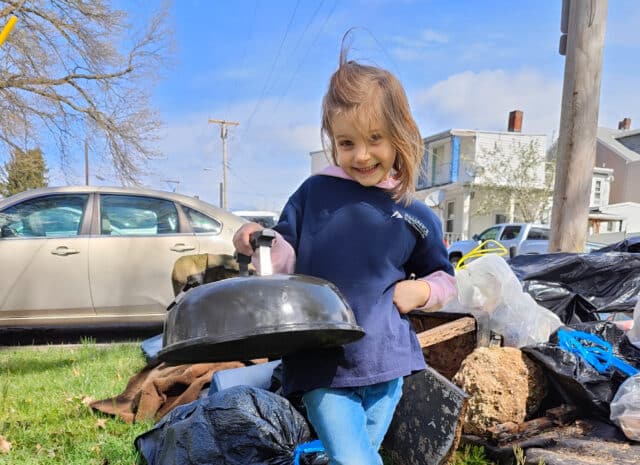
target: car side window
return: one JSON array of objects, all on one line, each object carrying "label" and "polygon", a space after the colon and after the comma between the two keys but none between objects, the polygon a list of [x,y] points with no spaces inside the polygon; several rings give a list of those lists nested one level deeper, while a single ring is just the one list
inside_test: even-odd
[{"label": "car side window", "polygon": [[521,226],[505,226],[505,227],[500,237],[500,240],[509,240],[516,239],[518,236],[521,230]]},{"label": "car side window", "polygon": [[483,231],[479,236],[479,241],[495,240],[497,236],[500,229],[500,227],[493,227]]},{"label": "car side window", "polygon": [[66,194],[62,195],[52,195],[28,200],[8,208],[0,212],[0,229],[2,238],[15,237],[70,237],[79,235],[88,197],[86,194]]},{"label": "car side window", "polygon": [[189,221],[192,228],[195,233],[204,233],[219,234],[222,229],[222,223],[217,220],[191,208],[183,206],[183,209]]},{"label": "car side window", "polygon": [[177,209],[172,201],[150,197],[109,194],[100,194],[100,227],[101,235],[122,236],[129,236],[175,234],[179,232],[179,226]]},{"label": "car side window", "polygon": [[531,228],[527,236],[527,239],[532,240],[549,240],[549,230],[541,228]]}]

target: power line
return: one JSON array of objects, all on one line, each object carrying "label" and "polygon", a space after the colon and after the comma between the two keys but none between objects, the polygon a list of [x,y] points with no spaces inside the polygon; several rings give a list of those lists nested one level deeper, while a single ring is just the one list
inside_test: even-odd
[{"label": "power line", "polygon": [[264,97],[272,75],[274,71],[282,50],[284,44],[288,35],[300,2],[300,0],[297,0],[295,7],[287,25],[285,33],[281,42],[267,78],[263,87],[260,95],[255,107],[247,120],[244,132],[246,132]]},{"label": "power line", "polygon": [[[254,9],[252,19],[249,28],[241,62],[241,72],[245,68],[249,47],[250,42],[252,41],[256,20],[258,8],[259,0],[255,0]],[[233,86],[232,90],[234,95],[238,87],[239,79],[233,79]],[[228,114],[230,109],[231,102],[229,99],[225,110],[225,114]]]},{"label": "power line", "polygon": [[[336,0],[320,28],[318,30],[310,46],[308,47],[306,52],[302,59],[298,64],[287,85],[284,92],[281,96],[276,104],[274,112],[278,109],[282,101],[288,92],[296,77],[307,58],[310,52],[315,45],[320,35],[327,23],[331,17],[337,6],[338,0]],[[319,6],[314,13],[314,18],[324,1],[322,0]]]}]

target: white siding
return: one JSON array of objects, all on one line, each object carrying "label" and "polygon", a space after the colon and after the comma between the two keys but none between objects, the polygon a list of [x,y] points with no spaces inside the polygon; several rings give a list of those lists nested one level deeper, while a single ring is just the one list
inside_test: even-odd
[{"label": "white siding", "polygon": [[[475,178],[478,184],[488,183],[502,185],[507,185],[512,179],[504,173],[517,172],[518,168],[518,158],[510,155],[517,155],[519,149],[527,147],[531,143],[536,144],[537,151],[536,156],[539,160],[535,174],[535,180],[530,187],[543,187],[545,178],[546,144],[546,135],[525,135],[518,133],[495,133],[477,132],[477,138],[475,163],[482,167],[500,167],[502,171],[491,169],[485,169],[483,173]],[[497,163],[488,158],[497,147],[505,156]]]},{"label": "white siding", "polygon": [[626,203],[615,204],[611,204],[601,209],[603,212],[624,217],[625,218],[626,232],[629,233],[640,233],[640,203],[632,202],[624,202]]},{"label": "white siding", "polygon": [[467,239],[470,239],[475,234],[479,234],[490,227],[495,224],[494,217],[493,215],[472,215],[470,219],[469,236]]}]

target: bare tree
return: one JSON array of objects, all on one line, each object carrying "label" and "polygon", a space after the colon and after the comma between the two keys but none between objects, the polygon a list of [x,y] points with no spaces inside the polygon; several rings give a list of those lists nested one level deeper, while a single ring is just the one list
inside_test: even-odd
[{"label": "bare tree", "polygon": [[90,141],[92,153],[97,153],[112,164],[114,171],[123,184],[136,184],[146,162],[158,155],[152,147],[159,124],[157,114],[149,106],[148,93],[168,48],[168,34],[165,29],[166,5],[151,17],[145,29],[135,35],[124,12],[113,8],[108,0],[0,0],[0,24],[5,24],[10,14],[18,17],[17,25],[0,51],[0,144],[9,152],[39,145],[46,139],[54,140],[60,153],[63,170],[69,167],[70,153],[82,145],[86,137]]},{"label": "bare tree", "polygon": [[495,144],[492,150],[485,151],[479,159],[465,162],[475,173],[475,180],[470,186],[474,196],[475,214],[482,215],[493,213],[498,205],[512,213],[508,221],[542,222],[549,213],[553,189],[555,164],[555,150],[550,150],[547,155],[541,154],[537,142],[533,141],[527,144],[514,143],[509,149]]}]

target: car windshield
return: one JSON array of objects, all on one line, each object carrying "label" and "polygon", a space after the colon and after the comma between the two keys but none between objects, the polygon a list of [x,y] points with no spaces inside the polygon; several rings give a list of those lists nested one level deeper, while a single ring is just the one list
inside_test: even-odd
[{"label": "car windshield", "polygon": [[497,236],[500,229],[499,227],[493,227],[491,228],[486,230],[480,234],[478,240],[483,241],[491,240],[495,240]]}]

